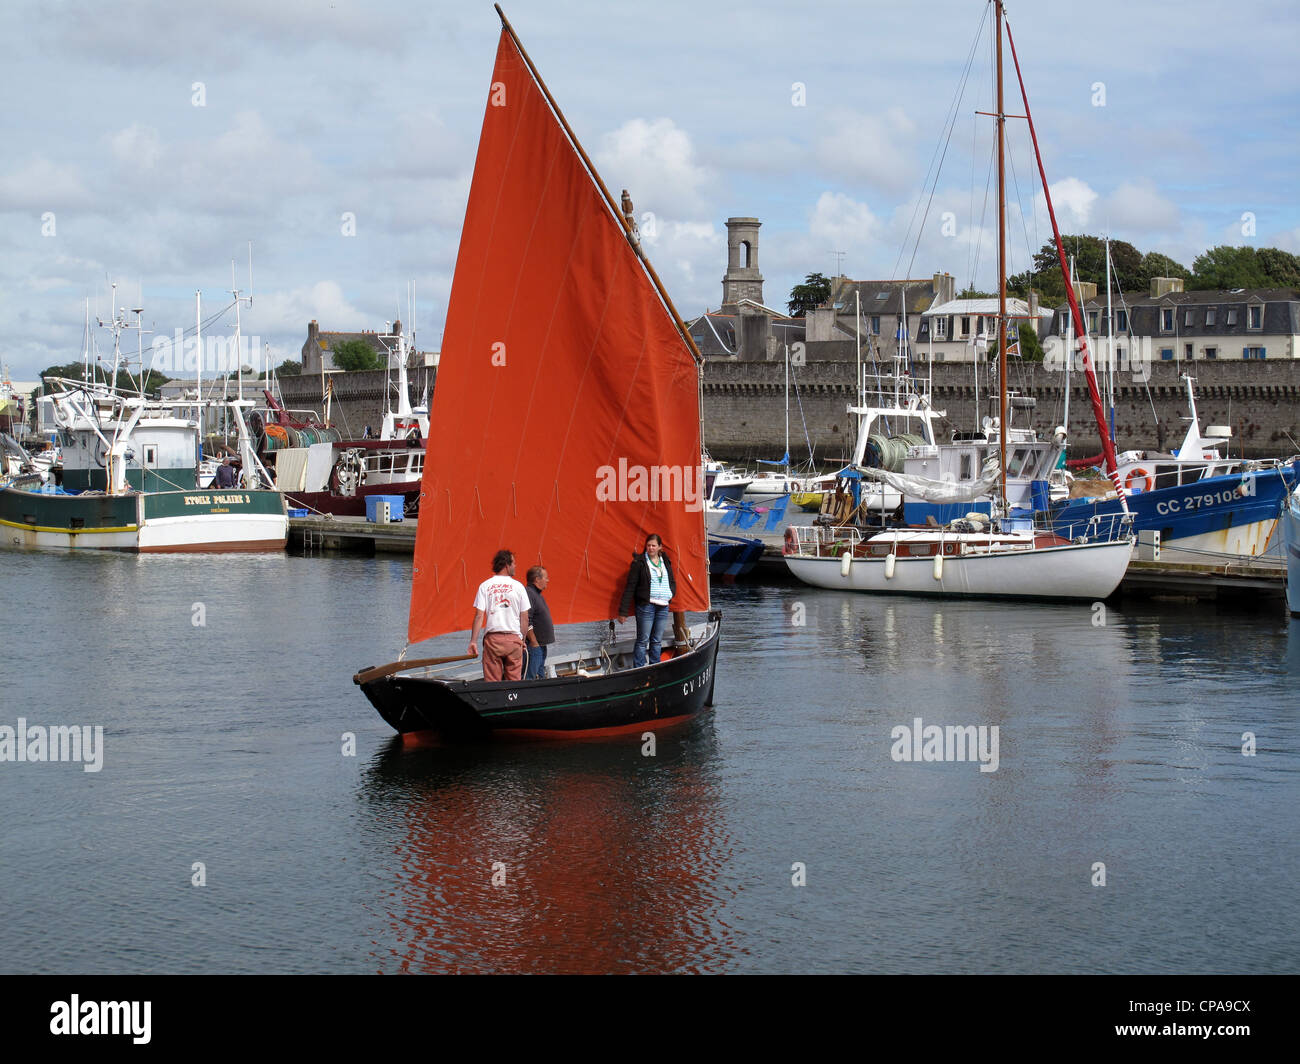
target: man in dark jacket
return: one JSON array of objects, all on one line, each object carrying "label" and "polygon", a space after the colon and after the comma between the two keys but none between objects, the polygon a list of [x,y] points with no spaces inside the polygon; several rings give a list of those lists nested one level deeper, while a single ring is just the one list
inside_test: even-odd
[{"label": "man in dark jacket", "polygon": [[542,594],[549,583],[549,575],[543,566],[534,566],[528,570],[526,589],[530,605],[529,614],[530,626],[527,641],[528,658],[524,679],[538,679],[542,677],[549,646],[554,643],[554,629],[549,608]]}]

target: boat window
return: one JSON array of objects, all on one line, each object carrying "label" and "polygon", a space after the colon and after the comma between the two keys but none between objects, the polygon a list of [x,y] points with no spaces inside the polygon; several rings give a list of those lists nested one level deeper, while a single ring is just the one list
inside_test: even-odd
[{"label": "boat window", "polygon": [[907,552],[912,556],[926,556],[932,553],[932,548],[930,544],[923,543],[921,544],[911,544],[907,546]]},{"label": "boat window", "polygon": [[1164,488],[1178,485],[1179,481],[1179,467],[1175,465],[1157,465],[1155,471],[1156,488]]},{"label": "boat window", "polygon": [[972,470],[972,453],[965,452],[960,455],[960,480],[967,481],[973,479]]},{"label": "boat window", "polygon": [[1018,477],[1022,476],[1030,454],[1030,450],[1026,448],[1018,448],[1013,451],[1011,460],[1007,467],[1007,477]]}]

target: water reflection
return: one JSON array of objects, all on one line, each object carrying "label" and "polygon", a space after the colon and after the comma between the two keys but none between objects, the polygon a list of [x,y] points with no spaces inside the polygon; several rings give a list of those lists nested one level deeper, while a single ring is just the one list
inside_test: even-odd
[{"label": "water reflection", "polygon": [[391,865],[394,850],[401,874],[375,902],[391,932],[392,942],[376,943],[374,955],[381,970],[464,973],[710,972],[722,970],[738,950],[724,915],[731,894],[718,880],[734,849],[718,795],[716,738],[710,718],[659,735],[656,757],[643,756],[641,740],[599,744],[570,743],[419,749],[404,748],[396,738],[376,757],[364,779],[361,796],[374,815],[366,840],[380,866]]}]

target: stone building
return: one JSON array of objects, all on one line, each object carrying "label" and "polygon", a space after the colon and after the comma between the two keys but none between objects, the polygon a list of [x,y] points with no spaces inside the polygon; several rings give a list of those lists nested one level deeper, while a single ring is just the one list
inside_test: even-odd
[{"label": "stone building", "polygon": [[[350,341],[359,340],[372,348],[380,360],[380,366],[386,365],[389,350],[397,348],[395,338],[403,332],[401,320],[392,323],[391,331],[379,332],[371,330],[355,332],[323,331],[319,329],[318,322],[314,319],[308,323],[307,337],[300,352],[304,374],[319,374],[323,372],[337,370],[332,353],[340,344]],[[411,351],[408,360],[408,367],[436,365],[436,355],[432,353]]]},{"label": "stone building", "polygon": [[[965,362],[986,361],[995,345],[996,335],[995,321],[999,310],[999,300],[995,296],[971,299],[956,299],[937,304],[923,314],[917,337],[916,353],[923,358],[932,358],[936,362]],[[1006,303],[1007,317],[1018,326],[1022,322],[1032,322],[1040,341],[1052,327],[1053,311],[1039,307],[1038,293],[1031,291],[1029,301],[1008,296]]]},{"label": "stone building", "polygon": [[[1291,359],[1300,358],[1300,289],[1184,290],[1181,278],[1152,278],[1150,291],[1112,294],[1111,301],[1117,360],[1123,365],[1132,360],[1177,362],[1181,361]],[[1094,289],[1080,304],[1091,336],[1104,341],[1113,326],[1107,315],[1106,295],[1097,296]],[[1049,333],[1060,344],[1069,333],[1069,307],[1064,304],[1057,307]]]},{"label": "stone building", "polygon": [[688,322],[687,327],[701,353],[710,360],[760,361],[784,360],[785,350],[804,339],[805,329],[803,320],[791,317],[763,304],[763,281],[758,264],[758,231],[761,225],[758,219],[750,217],[734,217],[727,220],[728,240],[728,266],[722,282],[723,302],[717,311],[706,310],[704,314]]},{"label": "stone building", "polygon": [[910,346],[914,355],[925,354],[917,342],[923,338],[923,314],[932,307],[953,300],[955,286],[953,276],[942,272],[927,280],[907,279],[898,281],[852,280],[841,276],[834,278],[828,302],[808,313],[806,353],[809,361],[854,361],[857,357],[857,339],[861,336],[863,356],[888,359]]}]

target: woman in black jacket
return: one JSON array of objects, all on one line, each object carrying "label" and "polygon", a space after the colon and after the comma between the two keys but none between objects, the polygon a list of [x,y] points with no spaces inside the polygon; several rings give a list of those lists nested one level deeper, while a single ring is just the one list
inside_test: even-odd
[{"label": "woman in black jacket", "polygon": [[634,668],[647,665],[647,651],[650,664],[659,663],[662,637],[669,615],[669,604],[675,593],[675,579],[671,564],[663,552],[662,539],[657,533],[646,537],[645,552],[634,556],[619,610],[619,622],[623,623],[635,608],[637,631],[634,653]]}]

